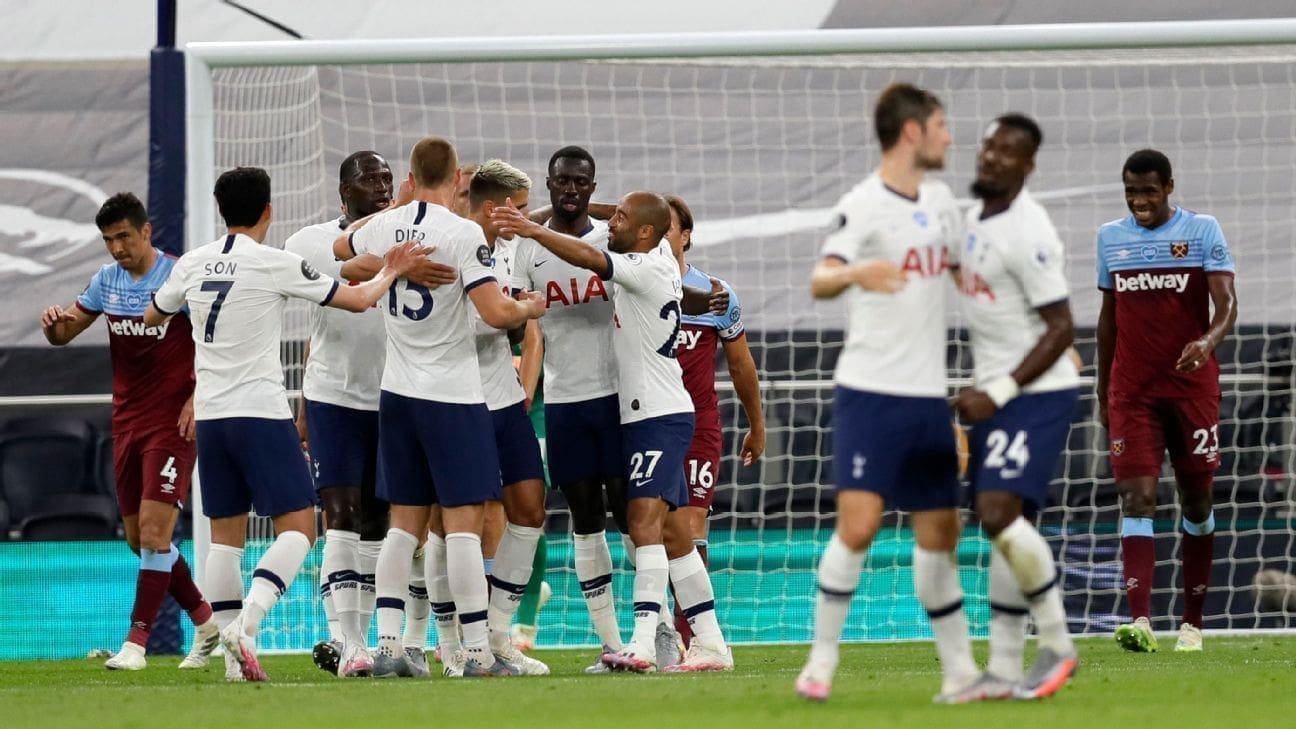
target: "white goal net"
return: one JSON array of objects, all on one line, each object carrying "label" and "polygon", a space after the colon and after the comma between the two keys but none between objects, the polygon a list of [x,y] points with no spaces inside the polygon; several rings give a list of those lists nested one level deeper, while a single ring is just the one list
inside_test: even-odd
[{"label": "white goal net", "polygon": [[[1109,50],[956,52],[528,61],[495,60],[214,67],[210,72],[212,170],[250,164],[267,168],[273,180],[275,215],[268,242],[279,246],[296,229],[338,215],[337,166],[353,150],[376,149],[404,176],[409,147],[424,134],[446,135],[466,162],[501,157],[531,174],[542,202],[546,160],[562,145],[583,145],[597,159],[598,200],[613,200],[633,188],[680,194],[698,218],[689,262],[734,284],[763,383],[769,449],[758,466],[743,469],[734,458],[745,425],[719,359],[726,451],[710,532],[711,567],[722,622],[735,642],[809,640],[816,562],[835,519],[828,475],[831,372],[843,337],[841,302],[813,303],[806,282],[823,236],[826,209],[878,162],[869,113],[879,89],[901,79],[933,90],[944,101],[954,138],[942,178],[959,194],[967,189],[981,132],[994,116],[1022,110],[1038,120],[1046,136],[1030,186],[1049,211],[1068,249],[1068,271],[1086,377],[1093,377],[1095,323],[1100,296],[1095,287],[1095,229],[1126,213],[1119,175],[1124,157],[1141,146],[1162,149],[1175,165],[1177,203],[1218,217],[1236,255],[1241,319],[1219,353],[1224,374],[1214,587],[1206,604],[1207,629],[1293,627],[1296,615],[1257,607],[1249,587],[1258,569],[1294,570],[1293,490],[1292,335],[1296,319],[1296,262],[1290,236],[1296,225],[1296,45]],[[1108,631],[1124,612],[1116,503],[1103,434],[1092,421],[1092,396],[1086,393],[1040,524],[1062,563],[1072,631]],[[912,592],[909,564],[912,542],[906,521],[892,515],[872,552],[847,625],[847,639],[902,639],[927,636],[927,621]],[[555,595],[541,617],[540,642],[546,645],[591,645],[596,642],[576,584],[566,523],[557,509],[551,519],[548,578]],[[262,642],[270,648],[303,649],[326,633],[315,590],[318,547]],[[1177,508],[1167,478],[1157,516],[1156,628],[1171,629],[1182,605]],[[988,630],[987,543],[970,527],[959,556],[975,634]],[[305,314],[300,310],[286,329],[285,366],[290,390],[298,387]],[[952,317],[950,363],[955,380],[971,373],[957,312]],[[210,195],[211,168],[189,177],[208,186],[189,195]],[[614,588],[627,599],[630,584],[623,571]]]}]

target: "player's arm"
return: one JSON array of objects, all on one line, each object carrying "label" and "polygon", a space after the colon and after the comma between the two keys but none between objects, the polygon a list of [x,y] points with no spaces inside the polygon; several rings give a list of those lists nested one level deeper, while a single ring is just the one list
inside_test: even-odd
[{"label": "player's arm", "polygon": [[1102,301],[1096,329],[1097,364],[1096,393],[1099,422],[1105,429],[1108,425],[1108,415],[1107,411],[1111,369],[1114,360],[1117,332],[1114,291],[1102,290]]},{"label": "player's arm", "polygon": [[495,285],[480,285],[493,283],[493,279],[487,278],[470,285],[467,292],[470,299],[487,325],[497,329],[512,329],[522,326],[530,320],[539,318],[545,314],[545,304],[541,293],[529,291],[520,292],[517,299],[509,298]]},{"label": "player's arm", "polygon": [[735,338],[722,341],[728,369],[738,397],[749,422],[749,430],[743,439],[740,455],[743,465],[750,466],[760,458],[765,448],[766,437],[758,374],[745,334],[741,334]]},{"label": "player's arm", "polygon": [[1074,340],[1074,329],[1071,311],[1067,299],[1035,308],[1046,328],[1035,344],[1011,373],[965,389],[960,392],[955,404],[956,409],[965,422],[974,423],[989,419],[994,413],[1019,393],[1021,388],[1031,383],[1051,367],[1071,346]]},{"label": "player's arm", "polygon": [[538,323],[530,320],[526,325],[521,347],[521,356],[519,370],[520,381],[525,393],[528,410],[534,398],[542,368],[545,347],[543,334]]},{"label": "player's arm", "polygon": [[812,296],[817,299],[834,299],[851,285],[856,285],[866,290],[887,293],[895,293],[902,289],[906,282],[906,276],[895,263],[887,260],[873,259],[849,263],[838,256],[828,255],[819,260],[812,271],[810,285]]},{"label": "player's arm", "polygon": [[384,256],[384,266],[373,279],[355,286],[338,286],[330,297],[325,300],[325,305],[353,312],[362,312],[367,310],[386,294],[392,283],[417,266],[419,261],[432,251],[411,241],[396,246],[388,250]]},{"label": "player's arm", "polygon": [[496,205],[491,215],[503,235],[520,235],[533,240],[563,260],[571,264],[591,271],[606,279],[611,276],[611,265],[609,256],[603,251],[579,239],[559,233],[531,220],[521,213],[508,198],[505,205]]},{"label": "player's arm", "polygon": [[42,331],[48,342],[56,347],[66,345],[91,325],[98,318],[98,313],[92,313],[75,304],[65,308],[55,305],[48,307],[43,311],[40,319]]},{"label": "player's arm", "polygon": [[1176,370],[1183,372],[1192,372],[1204,366],[1211,355],[1226,335],[1232,330],[1237,318],[1237,303],[1233,274],[1220,272],[1207,274],[1208,288],[1214,311],[1210,325],[1206,333],[1200,338],[1186,345],[1176,365]]},{"label": "player's arm", "polygon": [[[306,399],[304,391],[298,399],[297,415],[295,421],[295,426],[298,433],[300,442],[303,450],[309,450],[309,445],[308,430],[306,416]],[[301,365],[304,373],[308,365],[311,349],[311,344],[308,338],[304,345]]]},{"label": "player's arm", "polygon": [[682,286],[681,310],[685,315],[698,316],[709,314],[724,315],[730,310],[730,294],[718,279],[710,276],[711,290],[706,290],[686,285]]},{"label": "player's arm", "polygon": [[[403,277],[432,291],[443,285],[453,284],[458,278],[458,271],[453,267],[424,258]],[[340,272],[342,277],[348,281],[363,282],[371,280],[376,276],[383,266],[383,259],[375,255],[364,253],[344,262]],[[436,250],[434,245],[429,250]]]}]

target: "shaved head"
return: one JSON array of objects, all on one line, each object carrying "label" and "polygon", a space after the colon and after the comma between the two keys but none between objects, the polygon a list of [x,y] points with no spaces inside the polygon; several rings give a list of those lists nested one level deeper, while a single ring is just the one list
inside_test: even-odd
[{"label": "shaved head", "polygon": [[656,247],[670,228],[671,220],[670,206],[662,195],[648,191],[635,191],[624,196],[619,203],[615,214],[609,222],[610,246],[615,252],[648,251]]}]

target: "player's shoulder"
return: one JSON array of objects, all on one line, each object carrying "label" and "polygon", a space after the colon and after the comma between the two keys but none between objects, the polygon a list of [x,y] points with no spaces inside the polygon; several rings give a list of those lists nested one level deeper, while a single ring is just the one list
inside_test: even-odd
[{"label": "player's shoulder", "polygon": [[1219,229],[1220,225],[1218,219],[1214,216],[1209,214],[1196,211],[1188,208],[1180,207],[1179,209],[1183,216],[1183,224],[1189,226],[1200,229],[1204,228],[1215,229]]},{"label": "player's shoulder", "polygon": [[330,242],[342,233],[343,228],[340,224],[339,218],[306,226],[298,230],[287,238],[284,249],[304,256],[312,248],[321,244],[326,240]]},{"label": "player's shoulder", "polygon": [[1100,241],[1118,237],[1123,237],[1128,235],[1131,231],[1134,224],[1133,215],[1127,215],[1116,219],[1110,220],[1100,225],[1098,231],[1098,237]]},{"label": "player's shoulder", "polygon": [[934,204],[945,205],[952,205],[956,204],[955,196],[947,183],[942,180],[929,178],[925,178],[919,185],[919,197]]},{"label": "player's shoulder", "polygon": [[874,204],[885,196],[886,190],[879,174],[874,172],[854,185],[842,195],[836,206],[840,212]]}]

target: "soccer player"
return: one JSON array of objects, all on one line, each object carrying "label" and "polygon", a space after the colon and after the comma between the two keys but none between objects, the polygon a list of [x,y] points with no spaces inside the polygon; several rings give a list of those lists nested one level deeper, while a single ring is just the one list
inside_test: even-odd
[{"label": "soccer player", "polygon": [[[1067,352],[1074,338],[1063,245],[1046,211],[1024,187],[1043,137],[1036,121],[1015,112],[998,117],[982,139],[972,191],[979,201],[967,214],[965,244],[952,255],[969,328],[975,369],[975,386],[961,390],[954,404],[963,422],[971,424],[970,475],[978,517],[994,545],[990,574],[991,650],[989,665],[978,681],[959,695],[961,701],[1011,697],[1044,698],[1060,689],[1077,668],[1079,658],[1069,635],[1053,553],[1024,512],[1032,514],[1047,502],[1049,482],[1068,435],[1078,396],[1078,372]],[[1024,627],[1028,611],[1039,633],[1039,656],[1023,678]]]},{"label": "soccer player", "polygon": [[839,656],[838,641],[865,557],[887,506],[912,512],[914,536],[913,575],[917,595],[930,619],[944,675],[938,701],[949,701],[979,676],[972,657],[954,551],[962,528],[958,510],[957,455],[946,396],[946,326],[943,314],[949,246],[959,244],[961,221],[952,193],[944,183],[924,180],[928,171],[941,169],[951,140],[940,101],[929,92],[901,82],[883,90],[874,109],[874,126],[883,154],[877,170],[843,197],[835,208],[835,231],[829,235],[809,282],[813,296],[823,300],[847,294],[848,316],[846,340],[835,371],[832,477],[837,489],[837,527],[819,563],[813,646],[807,663],[794,684],[799,695],[811,700],[827,700]]},{"label": "soccer player", "polygon": [[193,408],[193,347],[188,316],[180,316],[163,326],[146,326],[140,321],[151,295],[167,278],[177,260],[153,247],[145,205],[132,193],[118,193],[104,202],[94,219],[114,263],[104,264],[71,307],[50,306],[42,313],[41,328],[49,343],[62,347],[88,328],[100,314],[106,314],[113,371],[113,454],[117,502],[123,520],[128,545],[141,559],[129,632],[120,650],[104,664],[110,670],[140,670],[146,667],[145,650],[152,625],[167,593],[171,594],[192,619],[196,629],[195,643],[179,668],[203,668],[220,636],[211,608],[196,585],[187,562],[171,541],[180,505],[187,498],[195,460]]},{"label": "soccer player", "polygon": [[1121,540],[1127,596],[1133,623],[1118,627],[1115,638],[1126,651],[1151,652],[1158,648],[1150,624],[1152,580],[1155,561],[1153,530],[1157,483],[1165,451],[1169,453],[1182,511],[1184,612],[1175,651],[1201,651],[1202,612],[1212,567],[1214,522],[1211,493],[1214,473],[1218,466],[1219,367],[1214,350],[1232,328],[1237,316],[1233,258],[1216,218],[1170,204],[1174,186],[1170,161],[1159,151],[1144,148],[1131,154],[1121,169],[1129,216],[1104,224],[1097,233],[1098,287],[1104,293],[1097,332],[1099,420],[1109,431],[1111,464],[1122,506]]},{"label": "soccer player", "polygon": [[[321,592],[330,629],[330,641],[315,646],[316,664],[338,676],[366,675],[372,666],[365,643],[374,604],[373,577],[378,551],[387,529],[387,506],[375,496],[378,440],[378,400],[386,337],[380,310],[374,306],[360,316],[319,306],[312,314],[312,335],[308,344],[298,429],[311,454],[315,482],[327,526],[321,571]],[[382,264],[375,256],[350,277],[344,276],[343,264],[332,255],[333,240],[351,222],[391,206],[394,180],[388,162],[373,150],[351,153],[340,165],[338,191],[344,213],[338,218],[303,228],[288,239],[284,250],[297,254],[317,270],[337,279],[369,280]],[[412,661],[417,665],[421,650],[410,651]],[[449,283],[455,279],[449,268]]]},{"label": "soccer player", "polygon": [[[543,292],[549,313],[538,323],[544,339],[544,359],[546,446],[550,478],[566,498],[572,518],[575,570],[588,611],[606,652],[622,649],[612,590],[612,562],[605,531],[609,505],[618,526],[625,530],[625,475],[622,464],[616,365],[612,357],[613,305],[606,281],[585,267],[571,264],[526,238],[516,245],[514,264],[515,286]],[[595,159],[584,148],[569,146],[555,151],[548,162],[546,184],[553,209],[548,228],[601,248],[607,246],[608,225],[589,216],[590,198],[597,186]],[[586,670],[594,673],[607,670],[600,660]]]},{"label": "soccer player", "polygon": [[410,675],[400,632],[413,554],[427,528],[432,504],[439,503],[444,530],[448,582],[463,630],[464,676],[515,675],[517,669],[496,659],[490,651],[487,628],[488,596],[481,546],[483,503],[501,498],[500,473],[493,425],[478,375],[465,379],[462,374],[478,372],[468,300],[488,325],[509,330],[545,313],[540,295],[525,292],[516,300],[502,294],[490,265],[491,252],[480,227],[455,215],[450,209],[460,176],[454,146],[440,137],[426,137],[414,145],[410,160],[411,203],[355,222],[334,243],[334,254],[344,260],[363,253],[381,254],[404,241],[415,240],[437,246],[436,259],[458,269],[459,281],[433,290],[405,279],[392,288],[386,301],[387,352],[380,396],[380,455],[383,473],[379,495],[391,504],[389,529],[376,567],[378,646],[373,675],[380,677]]},{"label": "soccer player", "polygon": [[[260,168],[236,168],[220,175],[213,190],[228,231],[225,237],[187,252],[177,263],[143,315],[146,326],[161,326],[187,304],[192,314],[197,378],[194,401],[204,513],[211,519],[212,545],[204,574],[224,648],[236,660],[245,681],[268,680],[256,657],[255,639],[262,620],[296,576],[315,539],[314,492],[288,405],[279,358],[283,306],[290,296],[361,313],[378,301],[398,275],[411,268],[426,250],[411,244],[392,252],[379,275],[364,285],[340,288],[335,280],[318,272],[299,256],[262,245],[271,221],[270,177]],[[277,537],[257,565],[245,604],[240,567],[250,508],[272,520]]]},{"label": "soccer player", "polygon": [[[726,282],[717,282],[730,293],[728,310],[720,314],[684,315],[679,333],[677,352],[685,386],[694,405],[695,419],[693,439],[685,458],[684,469],[689,502],[678,510],[703,563],[707,565],[707,517],[712,505],[721,460],[722,432],[715,385],[715,349],[722,345],[731,378],[749,424],[748,432],[744,435],[739,454],[743,465],[751,466],[759,459],[765,448],[765,432],[757,371],[746,338],[739,299]],[[684,253],[692,247],[693,216],[684,199],[668,194],[665,198],[671,209],[671,224],[666,236],[679,267],[683,284],[710,289],[716,280],[685,261]],[[668,662],[669,644],[675,641],[668,626],[659,627],[657,648],[659,667]],[[691,644],[692,630],[677,601],[675,612],[675,627],[685,648]]]},{"label": "soccer player", "polygon": [[512,205],[496,207],[493,213],[502,233],[530,237],[552,255],[612,282],[616,321],[612,339],[618,378],[623,470],[629,474],[627,516],[630,537],[635,545],[635,625],[632,640],[619,651],[608,650],[600,659],[607,667],[646,673],[657,669],[655,634],[668,580],[673,584],[684,613],[691,618],[695,634],[690,663],[672,667],[687,670],[725,670],[734,664],[716,619],[712,587],[706,569],[681,519],[667,520],[667,514],[688,503],[682,466],[693,432],[693,410],[676,356],[676,344],[682,317],[680,305],[683,292],[678,265],[663,237],[670,226],[670,207],[661,196],[650,192],[632,192],[622,198],[608,224],[609,238],[606,250],[530,221]]}]

